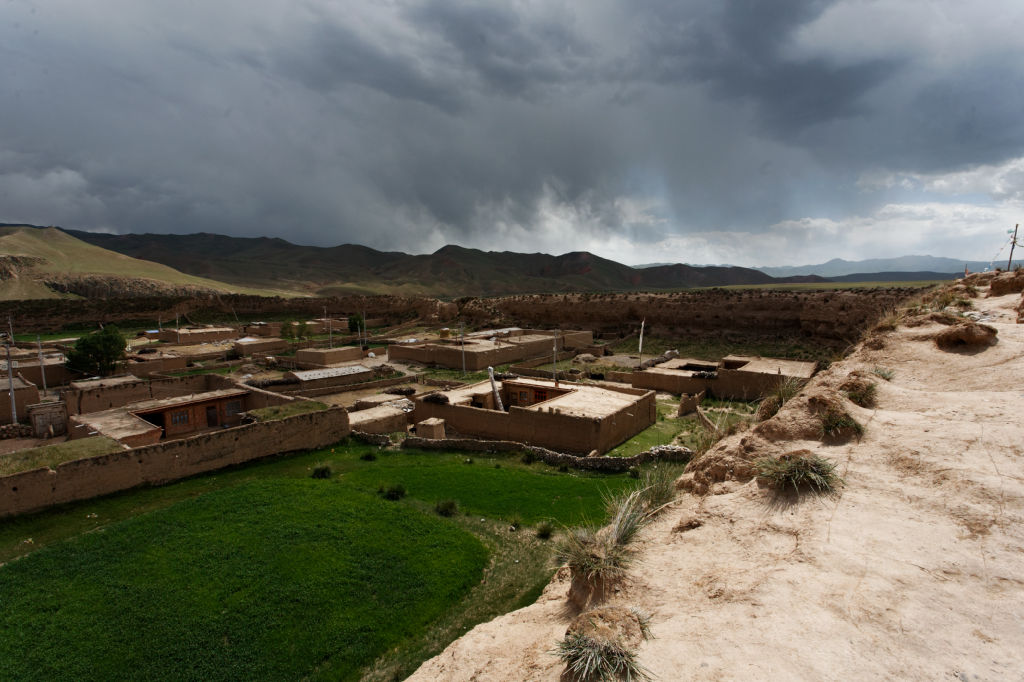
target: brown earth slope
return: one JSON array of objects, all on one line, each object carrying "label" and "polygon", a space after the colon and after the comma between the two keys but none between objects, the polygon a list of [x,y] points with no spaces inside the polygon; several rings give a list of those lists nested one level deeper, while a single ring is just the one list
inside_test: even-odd
[{"label": "brown earth slope", "polygon": [[[681,498],[642,534],[640,559],[611,603],[644,608],[651,613],[653,638],[639,647],[639,661],[661,679],[920,679],[999,680],[1024,678],[1024,428],[1020,415],[1024,369],[1024,327],[1015,324],[1019,293],[975,300],[985,322],[998,329],[998,344],[958,353],[938,349],[933,337],[945,327],[935,323],[893,331],[872,349],[863,347],[813,380],[804,394],[755,431],[726,438],[683,476]],[[421,667],[412,680],[558,680],[562,666],[550,652],[575,614],[567,605],[567,582],[556,577],[536,604],[478,626]],[[837,497],[782,499],[750,478],[748,462],[758,455],[788,452],[803,447],[836,461],[846,484]],[[878,380],[877,407],[866,410],[844,400],[843,406],[867,428],[861,441],[823,445],[808,420],[808,397],[831,395],[857,369]],[[895,371],[888,382],[870,372],[878,366]]]}]

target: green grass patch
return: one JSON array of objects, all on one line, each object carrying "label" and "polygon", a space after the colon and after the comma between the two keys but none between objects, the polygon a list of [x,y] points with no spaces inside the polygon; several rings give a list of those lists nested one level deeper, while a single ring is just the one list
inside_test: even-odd
[{"label": "green grass patch", "polygon": [[0,570],[0,594],[8,595],[0,622],[0,675],[5,679],[262,679],[293,679],[329,658],[340,679],[356,679],[353,673],[427,624],[480,579],[488,551],[474,536],[434,517],[410,512],[340,485],[310,480],[260,481],[212,493],[33,554]]},{"label": "green grass patch", "polygon": [[617,457],[628,457],[638,454],[658,445],[664,445],[672,443],[676,436],[690,425],[687,419],[675,417],[678,406],[678,402],[668,401],[657,401],[657,418],[655,423],[630,439],[609,451],[606,455]]},{"label": "green grass patch", "polygon": [[247,413],[261,421],[269,421],[282,419],[294,416],[328,409],[328,405],[317,401],[307,400],[296,400],[292,402],[280,405],[250,410]]},{"label": "green grass patch", "polygon": [[99,456],[121,451],[124,449],[118,442],[105,436],[95,436],[18,451],[0,457],[0,476],[8,475],[44,467],[54,468],[64,462]]},{"label": "green grass patch", "polygon": [[[462,513],[511,521],[517,518],[529,525],[551,518],[567,525],[596,521],[605,517],[601,495],[604,490],[616,491],[629,483],[625,475],[564,474],[538,464],[528,467],[509,457],[488,458],[481,455],[423,453],[405,450],[394,453],[381,454],[375,462],[363,462],[344,476],[346,483],[363,492],[372,493],[399,485],[405,486],[407,497],[424,502],[429,509],[441,501],[454,500]],[[500,462],[501,468],[493,467]]]},{"label": "green grass patch", "polygon": [[[465,454],[383,450],[364,444],[342,443],[318,451],[263,460],[157,487],[141,488],[11,519],[0,525],[0,572],[0,594],[11,593],[7,585],[30,586],[32,596],[50,588],[55,596],[40,598],[49,610],[32,614],[29,635],[15,634],[22,625],[8,614],[1,646],[31,650],[31,660],[23,663],[0,648],[0,678],[69,679],[88,664],[98,666],[85,678],[161,677],[273,679],[402,679],[473,626],[533,602],[551,577],[553,545],[536,533],[583,520],[600,524],[606,517],[601,492],[617,492],[634,482],[625,475],[560,473],[544,464],[523,465],[518,456],[476,456],[474,465],[464,464]],[[404,603],[368,615],[361,631],[340,630],[370,650],[358,660],[341,648],[321,659],[301,657],[330,639],[331,607],[322,609],[310,600],[330,593],[319,572],[275,579],[264,565],[250,560],[246,587],[234,582],[234,599],[216,602],[200,617],[187,593],[182,601],[188,609],[162,605],[184,584],[174,574],[190,575],[193,561],[214,578],[222,572],[235,581],[235,549],[247,557],[277,557],[290,572],[291,553],[317,563],[323,536],[344,544],[354,536],[336,529],[333,506],[345,513],[346,500],[358,500],[359,523],[377,524],[382,505],[396,519],[425,517],[471,534],[488,549],[491,563],[463,596],[451,592],[435,617],[416,610],[408,620]],[[255,647],[238,639],[238,626],[257,642],[266,635],[264,602],[281,611],[272,618],[285,622],[274,633],[299,623],[307,628],[284,657],[293,668],[279,669],[273,641],[260,654],[264,668],[258,670],[243,660]],[[235,534],[235,525],[245,521],[243,546],[224,547],[208,525],[223,514],[226,524],[218,532]],[[163,664],[172,648],[182,660],[155,674],[155,665],[132,668],[134,646]],[[402,483],[409,493],[397,502],[378,498],[374,468],[388,484]],[[367,663],[379,650],[376,630],[395,632],[405,633],[372,663]],[[396,560],[419,576],[434,564],[400,552]],[[434,506],[448,499],[457,503],[457,513],[448,519],[438,515]],[[363,588],[350,583],[330,599],[345,601]],[[72,661],[67,652],[86,644],[97,647],[97,654],[76,652],[85,662]],[[121,551],[129,545],[154,560],[147,565]],[[206,617],[220,628],[218,642],[207,641]],[[134,634],[136,627],[149,638],[162,638],[156,651]],[[333,559],[324,558],[341,576],[367,568],[347,569]],[[162,520],[142,533],[134,524],[155,516]],[[330,480],[312,480],[315,468],[331,467]],[[212,599],[224,596],[202,582],[195,589]],[[414,529],[389,542],[396,546],[421,535]],[[129,566],[149,577],[144,585],[125,572]],[[199,646],[208,647],[193,666],[187,657]],[[33,607],[20,597],[16,612],[20,618]],[[417,544],[425,557],[446,550]],[[210,496],[232,502],[204,507]],[[517,517],[528,526],[513,532],[509,528]],[[89,538],[112,538],[112,544],[93,545]],[[309,494],[314,495],[309,513],[300,508]],[[87,568],[80,580],[70,574],[79,567]],[[98,660],[113,649],[118,644],[108,664]],[[138,598],[143,600],[138,607],[123,603]],[[130,622],[110,612],[124,610]],[[37,561],[58,552],[59,560]],[[224,670],[207,675],[206,665]],[[386,604],[378,593],[372,606]],[[300,491],[301,504],[287,491]],[[298,481],[298,488],[276,485]]]}]

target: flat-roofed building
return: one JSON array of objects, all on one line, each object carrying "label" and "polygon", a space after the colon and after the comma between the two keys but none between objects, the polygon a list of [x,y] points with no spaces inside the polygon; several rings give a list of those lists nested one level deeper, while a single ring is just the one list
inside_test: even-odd
[{"label": "flat-roofed building", "polygon": [[812,377],[816,369],[816,363],[812,362],[751,356],[730,355],[717,362],[685,358],[676,358],[642,371],[632,372],[630,384],[634,387],[679,394],[695,394],[705,390],[709,396],[725,399],[753,400],[771,393],[779,384],[787,379],[804,382]]},{"label": "flat-roofed building", "polygon": [[440,393],[447,398],[447,402],[425,395],[415,397],[415,420],[420,421],[433,418],[444,419],[449,438],[454,433],[482,438],[516,441],[572,453],[606,452],[654,423],[656,418],[655,393],[647,390],[567,383],[522,378],[496,382],[501,402],[500,410],[489,380]]},{"label": "flat-roofed building", "polygon": [[457,369],[464,367],[470,371],[478,371],[486,368],[544,356],[563,349],[589,346],[594,342],[590,331],[561,331],[525,330],[518,327],[475,332],[462,339],[457,337],[392,344],[388,346],[388,358],[392,361],[409,361]]}]

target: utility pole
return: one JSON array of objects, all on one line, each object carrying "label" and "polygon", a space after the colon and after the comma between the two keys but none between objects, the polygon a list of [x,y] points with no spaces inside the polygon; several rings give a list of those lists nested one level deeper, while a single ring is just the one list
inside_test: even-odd
[{"label": "utility pole", "polygon": [[14,384],[13,379],[13,366],[11,356],[11,343],[12,339],[8,338],[5,343],[9,384],[10,401],[11,421],[13,425],[18,423]]},{"label": "utility pole", "polygon": [[37,347],[41,377],[42,379],[43,389],[44,395],[47,390],[46,371],[41,346],[41,338],[37,333]]},{"label": "utility pole", "polygon": [[1018,232],[1019,224],[1016,224],[1013,233],[1013,237],[1011,241],[1011,247],[1008,262],[1007,269],[1008,273],[1011,269],[1012,258],[1014,249],[1017,244],[1017,236]]},{"label": "utility pole", "polygon": [[552,368],[553,376],[553,381],[556,388],[558,387],[557,360],[557,346],[558,340],[559,330],[556,329],[554,334],[553,341],[553,364]]},{"label": "utility pole", "polygon": [[329,348],[332,348],[333,346],[332,325],[330,320],[327,315],[327,308],[328,307],[324,306],[324,316],[325,320],[328,324],[329,338]]},{"label": "utility pole", "polygon": [[645,323],[645,317],[642,322],[639,338],[638,354],[639,356],[639,370],[642,371],[643,369],[642,362],[643,364],[642,355],[642,350],[643,338]]}]

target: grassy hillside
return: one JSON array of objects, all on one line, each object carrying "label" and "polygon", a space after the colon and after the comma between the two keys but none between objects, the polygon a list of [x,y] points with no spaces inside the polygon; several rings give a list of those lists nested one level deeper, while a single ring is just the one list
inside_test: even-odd
[{"label": "grassy hillside", "polygon": [[112,251],[80,240],[64,231],[54,228],[39,228],[28,226],[2,226],[0,230],[0,256],[22,256],[32,259],[31,264],[10,273],[0,284],[0,300],[61,297],[41,282],[51,277],[100,276],[152,280],[174,286],[189,286],[223,292],[254,293],[270,294],[274,292],[231,285],[215,280],[184,273],[166,265],[148,261]]}]

